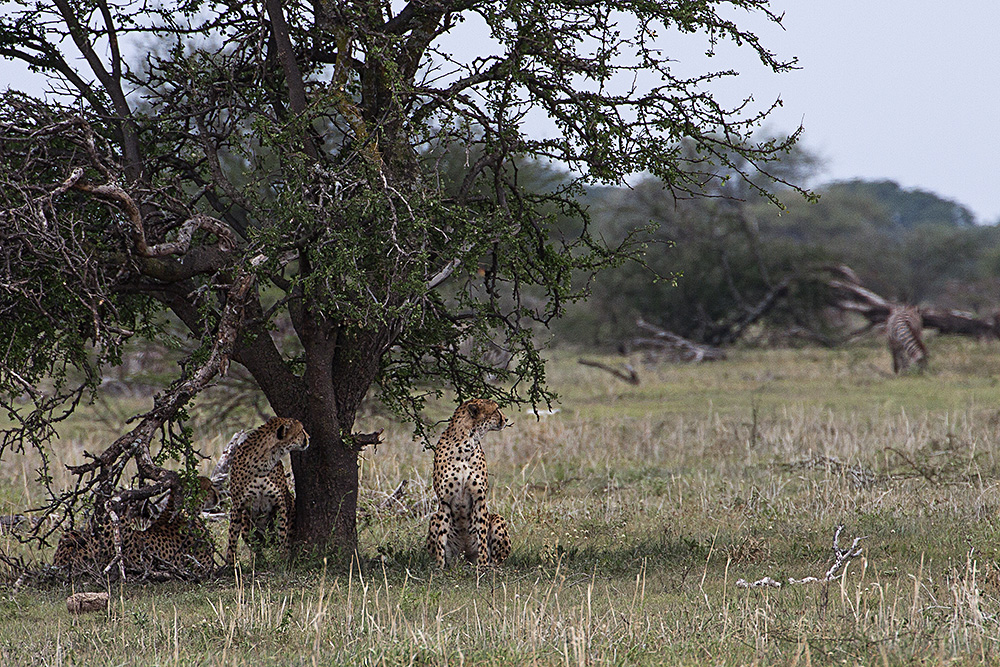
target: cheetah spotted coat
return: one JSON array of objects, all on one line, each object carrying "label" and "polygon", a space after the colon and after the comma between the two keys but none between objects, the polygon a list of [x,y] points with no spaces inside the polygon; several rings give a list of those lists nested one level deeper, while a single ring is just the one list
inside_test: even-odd
[{"label": "cheetah spotted coat", "polygon": [[248,435],[245,441],[238,445],[232,455],[229,477],[231,505],[229,537],[225,560],[227,566],[235,565],[239,538],[259,550],[263,529],[273,522],[283,553],[287,556],[290,544],[289,540],[294,518],[294,500],[289,489],[281,459],[287,452],[306,450],[310,438],[300,422],[294,419],[275,417]]},{"label": "cheetah spotted coat", "polygon": [[489,431],[499,431],[509,424],[496,403],[487,399],[473,399],[462,404],[456,410],[434,451],[433,486],[439,501],[439,508],[431,517],[426,546],[440,567],[444,567],[461,553],[472,564],[483,565],[499,564],[509,556],[511,545],[506,523],[502,516],[488,512],[486,504],[489,482],[484,453],[480,444],[481,436]]},{"label": "cheetah spotted coat", "polygon": [[[166,505],[155,520],[144,531],[122,524],[119,529],[122,568],[125,572],[146,576],[197,579],[210,573],[215,565],[215,550],[208,529],[200,517],[188,517],[185,512],[176,508],[175,492],[171,489]],[[53,559],[53,565],[72,577],[81,574],[90,574],[101,578],[107,565],[113,562],[117,555],[111,521],[105,512],[92,517],[86,530],[66,530],[59,540]],[[111,568],[107,574],[117,572],[118,568]]]}]

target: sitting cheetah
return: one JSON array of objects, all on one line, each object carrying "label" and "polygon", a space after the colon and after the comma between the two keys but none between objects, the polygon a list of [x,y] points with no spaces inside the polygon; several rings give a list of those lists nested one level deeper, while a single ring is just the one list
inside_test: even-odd
[{"label": "sitting cheetah", "polygon": [[473,399],[462,404],[456,410],[434,451],[433,485],[439,500],[439,508],[431,517],[426,545],[440,567],[444,567],[458,554],[462,554],[470,563],[481,565],[499,564],[510,554],[511,544],[505,520],[500,515],[487,512],[486,501],[489,484],[484,453],[479,441],[485,432],[502,430],[508,423],[495,402],[487,399]]},{"label": "sitting cheetah", "polygon": [[[144,531],[125,525],[119,525],[121,556],[121,571],[162,577],[199,578],[209,573],[215,564],[214,557],[215,550],[208,529],[199,517],[189,518],[183,510],[176,509],[175,492],[170,490],[165,508],[155,520]],[[71,576],[87,572],[99,577],[116,558],[117,553],[111,520],[106,511],[93,514],[86,530],[67,530],[61,536],[53,558],[53,565]]]},{"label": "sitting cheetah", "polygon": [[274,417],[251,433],[237,446],[232,454],[229,476],[229,487],[231,506],[229,536],[225,562],[226,566],[234,566],[240,536],[249,546],[253,540],[255,548],[259,548],[260,540],[256,539],[271,522],[275,522],[280,546],[287,556],[289,549],[290,532],[294,519],[294,503],[280,458],[291,451],[301,451],[308,447],[309,437],[301,423],[296,419]]}]

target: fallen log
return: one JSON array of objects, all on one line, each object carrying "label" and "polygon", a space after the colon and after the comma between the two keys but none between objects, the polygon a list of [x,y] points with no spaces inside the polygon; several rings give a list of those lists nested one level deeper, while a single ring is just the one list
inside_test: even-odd
[{"label": "fallen log", "polygon": [[982,339],[991,339],[1000,338],[1000,329],[997,314],[989,320],[977,317],[971,313],[957,310],[947,310],[935,308],[920,308],[924,327],[935,329],[941,333],[970,336]]},{"label": "fallen log", "polygon": [[[859,314],[867,320],[868,325],[848,336],[848,340],[877,326],[884,325],[892,309],[896,304],[862,285],[860,279],[849,266],[821,266],[822,270],[831,274],[835,277],[825,281],[834,299],[832,305],[840,310]],[[931,306],[919,308],[922,318],[924,328],[934,329],[943,334],[970,336],[981,339],[991,339],[1000,338],[1000,312],[989,318],[979,317],[972,313],[959,310]]]}]

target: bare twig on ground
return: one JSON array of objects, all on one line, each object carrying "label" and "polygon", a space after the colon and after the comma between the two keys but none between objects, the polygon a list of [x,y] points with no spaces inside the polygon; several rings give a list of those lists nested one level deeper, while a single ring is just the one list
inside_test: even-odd
[{"label": "bare twig on ground", "polygon": [[577,360],[579,364],[600,369],[609,373],[621,380],[629,384],[635,385],[639,385],[640,381],[638,375],[634,369],[630,364],[624,364],[624,370],[617,368],[595,361],[581,358]]},{"label": "bare twig on ground", "polygon": [[[844,571],[853,558],[860,556],[862,551],[860,544],[863,537],[855,537],[849,548],[840,548],[839,539],[845,526],[841,524],[836,527],[833,543],[834,560],[830,567],[822,578],[809,576],[802,579],[788,578],[788,585],[794,585],[820,582],[827,583],[833,581],[841,577]],[[780,588],[782,584],[768,576],[753,582],[749,582],[744,579],[739,579],[736,583],[737,587],[746,589],[767,587]]]}]

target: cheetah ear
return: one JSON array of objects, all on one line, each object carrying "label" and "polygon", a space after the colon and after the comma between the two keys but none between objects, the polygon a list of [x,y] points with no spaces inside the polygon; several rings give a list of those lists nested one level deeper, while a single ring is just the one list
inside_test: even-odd
[{"label": "cheetah ear", "polygon": [[278,440],[284,440],[286,436],[287,432],[286,424],[281,423],[276,432],[276,436]]},{"label": "cheetah ear", "polygon": [[474,419],[478,417],[480,412],[479,406],[474,403],[468,404],[468,411],[471,417]]}]

